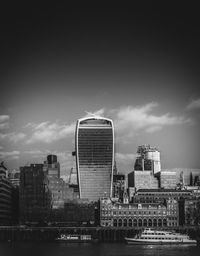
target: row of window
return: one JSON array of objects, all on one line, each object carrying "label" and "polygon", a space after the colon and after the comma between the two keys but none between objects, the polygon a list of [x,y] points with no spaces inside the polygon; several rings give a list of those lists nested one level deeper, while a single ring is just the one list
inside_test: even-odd
[{"label": "row of window", "polygon": [[[153,211],[146,212],[148,211],[140,212],[142,211],[137,212],[139,211],[131,212],[130,211],[128,212],[124,211],[124,212],[119,211],[119,212],[114,211],[113,213],[114,217],[116,215],[161,215],[159,214],[165,215],[166,213],[166,211],[157,211],[151,212]],[[112,215],[112,211],[102,211],[102,215]]]},{"label": "row of window", "polygon": [[111,224],[112,222],[109,220],[106,221],[104,220],[101,221],[101,225],[104,226],[124,227],[143,227],[141,226],[148,227],[156,227],[167,226],[167,220],[165,219],[143,219],[145,220],[139,219],[140,220],[134,219],[123,219],[125,220],[119,219],[115,219],[113,220],[113,224]]}]

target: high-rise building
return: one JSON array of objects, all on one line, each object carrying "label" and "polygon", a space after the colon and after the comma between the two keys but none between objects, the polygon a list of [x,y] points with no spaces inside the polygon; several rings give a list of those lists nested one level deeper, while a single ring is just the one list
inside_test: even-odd
[{"label": "high-rise building", "polygon": [[60,165],[58,161],[57,160],[57,156],[55,155],[48,155],[47,157],[47,161],[44,162],[44,168],[43,166],[44,171],[46,171],[48,175],[48,177],[53,177],[60,178]]},{"label": "high-rise building", "polygon": [[128,185],[129,187],[133,187],[136,189],[148,188],[153,189],[157,189],[159,186],[159,177],[161,170],[160,157],[160,153],[157,149],[156,147],[152,147],[149,145],[141,145],[143,146],[139,146],[137,151],[138,155],[138,156],[135,161],[134,167],[134,171],[128,174]]},{"label": "high-rise building", "polygon": [[50,207],[51,199],[51,195],[48,189],[48,182],[46,174],[43,170],[43,164],[32,164],[29,166],[20,167],[20,191],[19,195],[20,207],[20,222],[31,222],[43,220],[43,221],[48,219],[48,215]]},{"label": "high-rise building", "polygon": [[153,174],[156,174],[160,172],[161,171],[160,154],[160,153],[156,147],[152,147],[149,145],[141,145],[143,146],[139,146],[137,152],[139,155],[139,156],[136,160],[134,169],[136,170],[149,171],[153,171]]},{"label": "high-rise building", "polygon": [[76,132],[76,159],[78,179],[80,199],[86,198],[93,201],[96,201],[100,198],[106,196],[112,196],[113,166],[114,168],[114,129],[112,120],[101,117],[93,116],[80,119],[77,121]]},{"label": "high-rise building", "polygon": [[0,165],[0,225],[8,225],[12,223],[12,186],[7,176],[8,176],[8,171],[3,162],[1,162]]},{"label": "high-rise building", "polygon": [[10,181],[14,187],[19,187],[20,179],[20,170],[15,170],[16,169],[12,170],[9,170],[8,173],[8,177]]}]

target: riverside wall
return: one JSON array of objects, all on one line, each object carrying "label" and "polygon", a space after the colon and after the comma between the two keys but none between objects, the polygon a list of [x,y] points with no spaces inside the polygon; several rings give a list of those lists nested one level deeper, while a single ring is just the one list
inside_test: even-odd
[{"label": "riverside wall", "polygon": [[[139,232],[140,228],[133,229],[127,228],[113,228],[91,227],[30,227],[32,228],[26,227],[0,227],[0,241],[55,241],[55,238],[62,234],[90,234],[93,238],[97,239],[101,242],[124,242],[124,237],[131,237],[135,235],[135,234]],[[200,240],[200,227],[181,227],[173,229],[176,231],[189,234],[193,238]]]}]

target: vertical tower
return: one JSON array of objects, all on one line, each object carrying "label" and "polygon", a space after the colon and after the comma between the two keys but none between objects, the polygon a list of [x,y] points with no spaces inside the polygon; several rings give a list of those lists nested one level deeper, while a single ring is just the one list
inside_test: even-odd
[{"label": "vertical tower", "polygon": [[60,164],[61,163],[57,162],[57,156],[55,155],[48,155],[47,157],[47,161],[44,162],[44,165],[43,170],[46,171],[49,177],[55,177],[60,178]]},{"label": "vertical tower", "polygon": [[90,200],[97,201],[101,197],[110,197],[112,194],[113,168],[114,166],[114,129],[112,120],[101,117],[94,116],[90,117],[84,118],[78,120],[76,128],[76,159],[78,179],[80,198],[86,198]]}]

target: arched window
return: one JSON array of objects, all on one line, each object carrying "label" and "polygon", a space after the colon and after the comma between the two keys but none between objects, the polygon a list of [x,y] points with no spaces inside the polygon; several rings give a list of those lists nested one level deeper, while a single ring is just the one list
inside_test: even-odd
[{"label": "arched window", "polygon": [[131,227],[132,227],[132,219],[129,219],[128,222],[128,226]]},{"label": "arched window", "polygon": [[157,225],[157,220],[155,219],[153,219],[153,226],[156,227]]},{"label": "arched window", "polygon": [[127,219],[124,219],[123,224],[124,227],[127,227]]},{"label": "arched window", "polygon": [[158,219],[158,226],[161,227],[162,225],[162,219]]},{"label": "arched window", "polygon": [[148,221],[148,226],[151,227],[152,227],[152,220],[150,218]]},{"label": "arched window", "polygon": [[141,227],[142,225],[142,219],[139,219],[138,222],[138,226]]},{"label": "arched window", "polygon": [[117,227],[117,220],[115,218],[113,221],[113,226],[116,227]]},{"label": "arched window", "polygon": [[167,220],[165,219],[163,219],[163,226],[167,226]]},{"label": "arched window", "polygon": [[143,226],[146,227],[147,227],[147,219],[144,219],[143,222]]},{"label": "arched window", "polygon": [[135,227],[139,226],[138,225],[137,219],[134,219],[133,222],[133,226]]},{"label": "arched window", "polygon": [[121,227],[122,225],[122,219],[119,219],[118,222],[118,226]]}]

